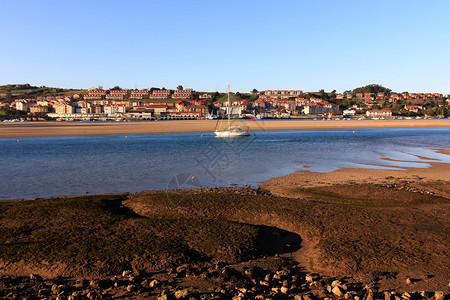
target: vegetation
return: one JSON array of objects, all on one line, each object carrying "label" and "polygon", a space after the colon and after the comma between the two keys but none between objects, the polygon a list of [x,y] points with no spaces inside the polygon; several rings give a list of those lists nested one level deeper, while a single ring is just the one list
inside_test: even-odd
[{"label": "vegetation", "polygon": [[360,93],[381,93],[390,94],[392,90],[388,88],[386,88],[381,85],[377,84],[370,84],[365,86],[356,88],[353,90],[353,94]]}]

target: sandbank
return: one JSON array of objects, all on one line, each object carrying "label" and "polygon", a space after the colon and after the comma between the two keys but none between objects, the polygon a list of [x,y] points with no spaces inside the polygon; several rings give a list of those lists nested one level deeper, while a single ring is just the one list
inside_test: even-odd
[{"label": "sandbank", "polygon": [[[88,123],[78,122],[29,122],[0,124],[0,137],[6,138],[49,136],[71,136],[94,135],[133,134],[166,133],[189,132],[213,132],[218,122],[215,120],[176,120],[172,121],[125,122],[92,122]],[[411,120],[257,120],[236,120],[235,123],[243,125],[249,126],[251,131],[278,130],[350,129],[373,128],[409,128],[432,127],[450,127],[450,119],[415,119]]]},{"label": "sandbank", "polygon": [[[450,197],[450,164],[437,162],[426,162],[432,167],[426,168],[404,168],[404,170],[389,170],[377,169],[355,168],[341,168],[331,172],[321,173],[306,171],[300,171],[281,177],[273,178],[263,182],[262,187],[277,195],[286,197],[303,198],[303,194],[299,193],[299,189],[306,188],[311,188],[323,186],[365,184],[369,183],[374,184],[397,183],[402,182],[417,186],[425,186],[434,193],[446,197]],[[450,155],[450,150],[446,149],[436,150],[443,154]]]}]

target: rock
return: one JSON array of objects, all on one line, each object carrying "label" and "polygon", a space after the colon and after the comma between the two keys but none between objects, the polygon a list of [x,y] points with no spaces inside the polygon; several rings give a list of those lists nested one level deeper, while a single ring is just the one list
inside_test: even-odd
[{"label": "rock", "polygon": [[366,292],[363,299],[366,300],[373,300],[373,293],[372,289],[368,288]]},{"label": "rock", "polygon": [[383,293],[384,299],[385,300],[391,300],[392,293],[388,291],[386,291]]},{"label": "rock", "polygon": [[259,285],[260,283],[260,285],[269,287],[271,285],[266,281],[260,281]]},{"label": "rock", "polygon": [[158,287],[160,284],[161,283],[157,280],[155,279],[151,281],[149,285],[151,288]]},{"label": "rock", "polygon": [[98,298],[98,294],[96,292],[92,291],[91,291],[85,296],[90,300],[94,300]]},{"label": "rock", "polygon": [[407,279],[406,277],[406,284],[411,285],[413,284],[412,280],[408,277]]},{"label": "rock", "polygon": [[272,274],[268,274],[266,275],[264,280],[268,282],[270,282],[272,278],[271,275]]},{"label": "rock", "polygon": [[55,284],[53,284],[51,288],[51,293],[55,295],[59,294],[60,292],[59,286]]},{"label": "rock", "polygon": [[185,264],[185,265],[178,266],[176,269],[176,272],[179,274],[187,271],[189,267],[189,266]]},{"label": "rock", "polygon": [[294,298],[294,300],[302,300],[302,296],[300,295],[295,295]]},{"label": "rock", "polygon": [[90,281],[89,286],[95,289],[99,289],[100,287],[100,281],[98,279],[94,279]]},{"label": "rock", "polygon": [[136,287],[134,286],[136,285],[131,284],[127,286],[126,289],[129,293],[130,292],[134,291]]},{"label": "rock", "polygon": [[443,291],[435,291],[434,296],[435,300],[442,300],[444,299],[444,295]]},{"label": "rock", "polygon": [[188,289],[181,289],[183,290],[179,290],[175,292],[175,298],[178,299],[184,298],[187,297],[189,292]]},{"label": "rock", "polygon": [[271,287],[271,291],[275,294],[278,294],[280,290],[278,287],[274,287],[272,289]]},{"label": "rock", "polygon": [[410,299],[411,297],[410,293],[406,292],[404,292],[401,297],[404,299]]},{"label": "rock", "polygon": [[337,296],[340,297],[344,296],[344,294],[340,287],[337,285],[332,289],[332,293]]},{"label": "rock", "polygon": [[331,283],[331,287],[333,288],[337,286],[341,285],[341,282],[339,280],[335,280]]},{"label": "rock", "polygon": [[310,294],[307,294],[303,295],[303,300],[312,300],[312,296]]},{"label": "rock", "polygon": [[305,276],[305,280],[308,282],[313,282],[314,280],[314,276],[312,274],[308,274]]},{"label": "rock", "polygon": [[289,290],[289,288],[285,286],[284,286],[282,287],[281,287],[280,291],[282,292],[280,293],[287,294]]},{"label": "rock", "polygon": [[86,284],[86,280],[82,279],[77,279],[75,282],[75,287],[80,288],[84,287]]},{"label": "rock", "polygon": [[80,296],[78,292],[74,292],[69,296],[68,296],[67,300],[79,300],[80,298]]},{"label": "rock", "polygon": [[290,273],[286,270],[280,270],[275,272],[277,273],[275,274],[282,276],[288,276],[289,274]]},{"label": "rock", "polygon": [[124,272],[123,270],[122,277],[126,277],[132,274],[133,273],[129,270],[125,270]]},{"label": "rock", "polygon": [[32,272],[29,276],[30,280],[41,281],[42,279],[38,274],[34,274]]}]

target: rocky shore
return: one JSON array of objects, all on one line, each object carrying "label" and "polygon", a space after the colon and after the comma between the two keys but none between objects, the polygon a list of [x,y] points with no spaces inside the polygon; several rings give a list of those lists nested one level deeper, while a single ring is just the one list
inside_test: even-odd
[{"label": "rocky shore", "polygon": [[448,299],[448,295],[441,291],[432,291],[414,290],[415,279],[407,277],[406,282],[411,287],[410,291],[381,290],[377,285],[378,281],[383,277],[396,276],[395,274],[374,273],[372,278],[367,282],[358,282],[349,277],[332,277],[311,273],[305,273],[302,267],[290,259],[275,256],[239,264],[229,265],[219,262],[213,264],[197,265],[186,264],[153,273],[144,273],[138,270],[125,270],[119,274],[108,276],[101,279],[65,278],[46,279],[36,274],[31,274],[27,277],[1,277],[0,282],[0,298],[5,299],[67,299],[71,300],[82,299],[157,299],[161,300],[170,299],[290,299],[302,300],[325,299],[343,299],[366,300],[382,299],[388,300],[430,299],[441,300]]},{"label": "rocky shore", "polygon": [[[359,173],[342,170],[335,181],[328,181],[329,173],[315,175],[315,184],[307,183],[313,176],[298,174],[272,181],[257,189],[230,187],[165,191],[149,191],[133,194],[116,194],[0,202],[0,299],[299,299],[303,300],[324,299],[387,300],[432,299],[449,299],[449,231],[449,182],[444,172],[442,176],[419,173],[405,174],[383,171],[361,172],[362,180],[357,183],[354,176]],[[444,164],[435,169],[445,171]]]}]

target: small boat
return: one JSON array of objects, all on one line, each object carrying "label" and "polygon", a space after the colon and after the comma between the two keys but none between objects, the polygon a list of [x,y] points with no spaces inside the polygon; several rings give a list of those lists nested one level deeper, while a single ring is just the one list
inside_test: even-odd
[{"label": "small boat", "polygon": [[215,133],[216,137],[235,137],[248,136],[250,135],[248,126],[236,125],[231,125],[231,121],[230,114],[231,116],[230,101],[229,93],[230,91],[230,87],[228,84],[228,105],[227,110],[228,120],[228,124],[227,128],[223,129],[216,129],[214,133]]}]

